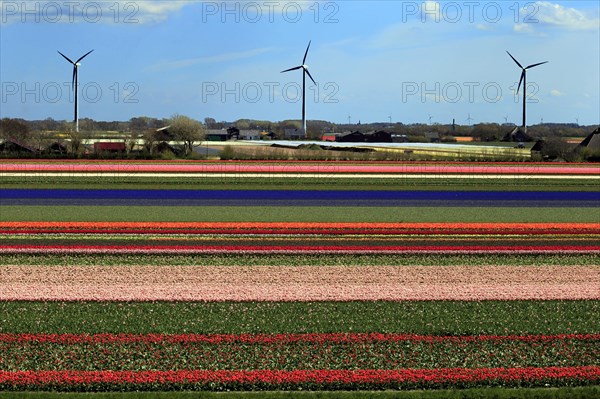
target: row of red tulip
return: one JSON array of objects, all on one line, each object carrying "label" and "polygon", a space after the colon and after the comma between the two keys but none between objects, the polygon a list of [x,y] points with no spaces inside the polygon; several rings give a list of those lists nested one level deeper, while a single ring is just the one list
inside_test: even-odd
[{"label": "row of red tulip", "polygon": [[25,233],[108,233],[112,234],[123,233],[156,233],[167,234],[171,233],[192,234],[408,234],[486,234],[525,234],[529,235],[564,234],[600,234],[600,223],[330,223],[298,222],[294,223],[280,222],[243,222],[239,223],[225,222],[0,222],[0,233],[8,234]]},{"label": "row of red tulip", "polygon": [[97,390],[208,389],[296,389],[304,387],[319,389],[331,389],[402,388],[492,385],[511,386],[522,386],[588,384],[597,384],[600,380],[600,366],[583,366],[581,367],[542,367],[465,369],[461,368],[441,369],[362,370],[296,370],[292,371],[272,370],[230,371],[179,370],[173,371],[0,371],[0,389],[11,390],[60,388],[65,389]]}]

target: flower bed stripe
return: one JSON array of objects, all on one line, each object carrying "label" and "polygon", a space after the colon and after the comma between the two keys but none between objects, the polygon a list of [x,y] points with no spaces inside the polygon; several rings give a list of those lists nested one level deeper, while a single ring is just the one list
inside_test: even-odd
[{"label": "flower bed stripe", "polygon": [[461,300],[468,301],[491,300],[571,300],[600,299],[600,266],[340,266],[164,266],[4,266],[0,271],[3,289],[0,293],[0,300],[105,301],[360,301]]},{"label": "flower bed stripe", "polygon": [[539,343],[570,340],[587,341],[595,341],[600,340],[600,334],[567,334],[545,335],[489,335],[445,336],[409,334],[385,333],[316,333],[294,334],[124,334],[113,334],[109,333],[101,334],[20,334],[0,333],[0,342],[17,343],[27,342],[61,344],[79,344],[86,343],[93,344],[116,343],[120,344],[141,342],[146,343],[169,343],[173,344],[196,343],[221,344],[229,343],[246,344],[270,344],[303,342],[308,343],[361,343],[384,342],[425,342],[434,343],[447,342],[458,343],[481,342],[532,342]]},{"label": "flower bed stripe", "polygon": [[206,222],[0,222],[0,233],[5,234],[64,233],[151,234],[161,233],[168,234],[329,234],[333,235],[364,234],[491,234],[533,234],[537,235],[548,234],[600,234],[600,223],[308,223],[274,223],[256,222],[252,223]]},{"label": "flower bed stripe", "polygon": [[242,254],[315,254],[319,253],[326,254],[474,254],[501,254],[508,253],[531,254],[579,253],[584,254],[600,253],[600,245],[549,245],[529,246],[521,245],[449,246],[352,246],[335,245],[325,246],[320,245],[276,246],[211,245],[205,246],[174,246],[162,245],[158,246],[82,245],[2,245],[0,249],[0,253],[79,253],[92,254],[121,253],[140,254],[151,253],[174,254],[192,254],[196,253],[221,254],[233,253]]},{"label": "flower bed stripe", "polygon": [[567,207],[575,205],[579,207],[600,207],[600,192],[522,191],[447,191],[339,190],[177,190],[173,189],[157,190],[129,189],[20,189],[0,189],[0,196],[3,205],[58,205],[62,206],[73,205],[99,206],[110,205],[161,206],[344,206],[411,206],[426,207],[430,206],[491,207],[501,206],[538,207]]},{"label": "flower bed stripe", "polygon": [[503,174],[526,175],[531,176],[552,174],[557,175],[600,175],[598,168],[593,166],[544,165],[544,166],[516,164],[510,165],[479,165],[475,164],[457,165],[413,164],[333,164],[329,163],[317,164],[311,164],[285,163],[281,164],[233,163],[177,163],[146,164],[140,163],[43,163],[22,162],[18,163],[0,163],[0,173],[13,172],[24,172],[105,173],[122,173],[126,174],[147,173],[204,173],[227,174],[266,173],[268,174],[283,173],[327,174],[325,175],[374,173],[385,174],[459,174],[467,175]]},{"label": "flower bed stripe", "polygon": [[0,360],[0,369],[7,371],[94,370],[132,371],[147,370],[288,370],[318,369],[339,370],[366,369],[411,369],[517,367],[568,367],[594,365],[599,353],[599,339],[584,339],[570,338],[541,340],[534,337],[525,337],[521,340],[512,340],[505,337],[489,337],[492,339],[462,339],[458,337],[417,337],[413,339],[393,339],[398,337],[347,337],[325,334],[304,336],[259,336],[223,337],[183,336],[176,340],[169,337],[159,340],[152,336],[128,337],[118,340],[103,339],[100,343],[83,339],[79,342],[27,340],[0,341],[0,347],[4,355]]},{"label": "flower bed stripe", "polygon": [[182,370],[178,371],[24,371],[12,372],[0,371],[0,389],[11,390],[64,388],[83,390],[148,390],[191,389],[285,389],[307,387],[318,389],[417,388],[425,388],[488,385],[532,386],[547,384],[558,385],[585,384],[597,384],[600,380],[600,366],[583,366],[581,367],[549,367],[468,369],[458,368],[429,370],[417,369],[387,370],[306,370],[284,371],[277,370],[221,371]]}]

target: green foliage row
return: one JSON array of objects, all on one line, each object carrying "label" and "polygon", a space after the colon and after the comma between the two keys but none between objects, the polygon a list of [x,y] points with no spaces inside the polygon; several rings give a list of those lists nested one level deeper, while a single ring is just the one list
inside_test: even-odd
[{"label": "green foliage row", "polygon": [[594,208],[566,208],[562,207],[546,208],[504,207],[329,207],[325,206],[287,207],[197,206],[3,206],[0,215],[0,221],[90,221],[101,222],[105,221],[158,222],[162,221],[177,222],[353,222],[556,222],[600,222],[600,213]]},{"label": "green foliage row", "polygon": [[124,342],[72,342],[68,344],[32,341],[20,342],[0,342],[0,369],[4,371],[54,371],[69,370],[102,371],[152,370],[156,371],[189,370],[355,370],[441,369],[456,368],[476,369],[487,368],[566,367],[594,366],[600,356],[600,339],[587,339],[568,338],[546,341],[492,340],[421,341],[401,340],[349,342],[334,342],[327,340],[307,342],[193,342],[150,341]]},{"label": "green foliage row", "polygon": [[264,189],[293,190],[428,190],[477,191],[594,191],[598,189],[597,182],[590,182],[577,179],[537,179],[533,177],[516,177],[512,179],[484,179],[475,177],[458,179],[450,178],[436,178],[432,179],[420,178],[385,179],[378,178],[370,179],[366,178],[348,179],[331,176],[294,178],[282,178],[278,177],[264,178],[219,177],[196,179],[182,177],[157,180],[155,177],[132,176],[93,176],[89,177],[61,176],[44,176],[0,177],[0,188],[38,188],[71,189],[178,189],[260,190]]},{"label": "green foliage row", "polygon": [[0,333],[163,333],[167,334],[190,333],[308,333],[359,332],[408,333],[432,335],[477,335],[600,333],[600,301],[588,300],[584,301],[483,301],[479,302],[445,301],[389,302],[385,301],[365,302],[132,302],[0,302]]},{"label": "green foliage row", "polygon": [[0,264],[9,265],[108,265],[139,265],[205,266],[276,266],[280,265],[293,266],[398,266],[439,266],[462,265],[480,266],[491,265],[524,266],[533,265],[537,266],[552,265],[564,266],[593,265],[600,265],[600,260],[596,254],[405,254],[401,255],[391,254],[307,254],[303,255],[291,254],[188,254],[184,255],[164,254],[106,254],[100,255],[86,254],[9,254],[0,254]]}]

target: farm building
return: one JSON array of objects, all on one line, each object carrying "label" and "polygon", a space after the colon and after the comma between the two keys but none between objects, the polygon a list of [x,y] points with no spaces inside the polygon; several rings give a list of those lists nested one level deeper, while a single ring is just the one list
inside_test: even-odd
[{"label": "farm building", "polygon": [[595,130],[590,134],[577,146],[577,150],[587,149],[596,150],[600,150],[600,128],[598,128]]},{"label": "farm building", "polygon": [[322,135],[321,140],[324,141],[330,141],[334,142],[337,141],[337,136],[340,134],[338,133],[326,133]]},{"label": "farm building", "polygon": [[239,133],[239,139],[242,140],[260,140],[261,136],[260,131],[256,130],[240,130]]},{"label": "farm building", "polygon": [[170,144],[164,141],[162,141],[156,145],[154,149],[156,153],[163,154],[168,153],[172,153],[177,156],[181,156],[185,153],[184,152],[180,147],[170,145]]},{"label": "farm building", "polygon": [[47,148],[43,151],[48,154],[58,154],[60,155],[69,153],[67,147],[63,144],[57,141],[46,147]]},{"label": "farm building", "polygon": [[388,143],[392,142],[392,136],[390,133],[383,131],[377,131],[365,134],[366,143],[367,142],[386,143]]},{"label": "farm building", "polygon": [[165,126],[167,127],[163,127],[156,130],[156,135],[155,137],[157,141],[174,141],[174,136],[169,130],[171,126]]},{"label": "farm building", "polygon": [[277,135],[273,132],[268,132],[264,131],[260,133],[261,139],[262,140],[273,140],[277,139]]},{"label": "farm building", "polygon": [[303,129],[285,129],[284,131],[285,139],[290,140],[301,140],[307,138]]},{"label": "farm building", "polygon": [[206,141],[228,141],[231,137],[227,130],[221,129],[215,130],[217,129],[208,129],[206,133]]},{"label": "farm building", "polygon": [[364,142],[366,141],[365,136],[364,134],[358,131],[353,132],[343,133],[337,136],[336,141],[341,142]]},{"label": "farm building", "polygon": [[240,139],[240,130],[234,127],[230,127],[227,129],[208,129],[206,132],[206,141],[225,141],[236,140]]},{"label": "farm building", "polygon": [[20,154],[32,154],[37,151],[32,147],[13,139],[5,139],[0,145],[0,153],[9,154],[19,153]]},{"label": "farm building", "polygon": [[392,142],[401,143],[405,143],[409,141],[408,136],[405,134],[391,134]]},{"label": "farm building", "polygon": [[366,133],[362,133],[358,131],[342,134],[336,137],[336,141],[341,142],[359,142],[382,143],[388,143],[392,142],[392,136],[390,133],[383,131],[379,131]]},{"label": "farm building", "polygon": [[121,153],[126,152],[126,146],[124,142],[94,142],[94,153]]},{"label": "farm building", "polygon": [[525,142],[529,142],[533,141],[533,138],[526,133],[526,128],[525,130],[521,127],[515,127],[511,132],[506,134],[502,140],[502,141]]}]

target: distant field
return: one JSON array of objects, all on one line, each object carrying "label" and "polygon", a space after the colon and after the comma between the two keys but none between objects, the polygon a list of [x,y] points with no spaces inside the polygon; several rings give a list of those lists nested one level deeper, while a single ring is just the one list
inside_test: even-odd
[{"label": "distant field", "polygon": [[[310,145],[325,146],[333,148],[337,150],[346,149],[367,149],[379,152],[384,152],[397,153],[415,157],[423,156],[435,159],[450,159],[455,160],[468,159],[523,160],[529,160],[531,157],[531,151],[527,148],[517,148],[515,143],[486,144],[478,143],[460,144],[452,143],[356,143],[312,141],[275,141],[271,142],[258,143],[264,146],[274,145],[292,148],[302,146]],[[250,142],[240,142],[239,145],[252,144],[257,144]]]},{"label": "distant field", "polygon": [[[592,164],[331,162],[196,162],[32,161],[21,171],[17,161],[0,161],[0,311],[0,397],[29,399],[48,398],[116,399],[201,398],[419,398],[583,398],[599,396],[600,297],[594,287],[598,285],[600,222],[599,172]],[[189,391],[243,390],[247,392],[193,392]]]},{"label": "distant field", "polygon": [[3,206],[0,216],[0,221],[158,221],[180,222],[192,221],[251,222],[257,221],[270,222],[596,222],[600,222],[600,213],[593,208],[535,208],[501,207],[494,208],[446,207],[331,207],[324,206],[310,207],[274,207],[214,206],[208,207],[194,206],[43,206]]},{"label": "distant field", "polygon": [[263,178],[252,177],[202,178],[171,177],[159,180],[155,177],[148,177],[141,175],[91,177],[79,176],[30,176],[8,177],[0,175],[0,188],[9,188],[102,189],[108,187],[115,189],[176,189],[209,190],[222,189],[239,190],[249,189],[314,190],[324,189],[331,190],[421,190],[488,191],[598,191],[598,181],[588,181],[566,177],[559,179],[539,179],[534,176],[516,176],[510,179],[496,179],[471,177],[459,178],[445,178],[441,176],[434,178],[389,179],[373,178],[339,179],[334,176],[285,178],[281,177]]}]

